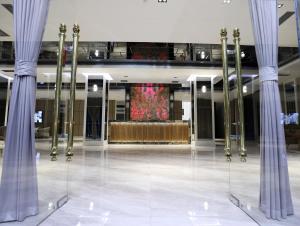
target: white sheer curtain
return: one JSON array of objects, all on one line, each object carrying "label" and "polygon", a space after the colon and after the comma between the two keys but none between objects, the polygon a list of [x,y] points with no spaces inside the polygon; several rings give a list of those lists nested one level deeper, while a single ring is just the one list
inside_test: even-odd
[{"label": "white sheer curtain", "polygon": [[260,143],[261,165],[260,194],[260,209],[265,213],[266,217],[279,220],[293,214],[293,206],[291,197],[286,150],[284,130],[281,120],[281,105],[278,84],[278,27],[277,0],[249,0],[250,9],[253,28],[255,41],[256,53],[259,66],[260,86],[260,101],[261,139]]},{"label": "white sheer curtain", "polygon": [[36,70],[39,53],[47,16],[49,0],[14,0],[13,4],[14,12],[15,53],[15,77],[13,83],[12,94],[10,102],[8,123],[3,162],[3,166],[0,190],[0,222],[9,221],[21,221],[29,216],[38,214],[38,193],[36,169],[36,159],[35,142],[34,123],[36,78]]}]

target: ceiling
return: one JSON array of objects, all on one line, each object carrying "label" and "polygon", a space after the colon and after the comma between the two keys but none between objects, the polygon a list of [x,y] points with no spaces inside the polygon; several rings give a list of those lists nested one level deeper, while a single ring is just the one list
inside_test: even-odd
[{"label": "ceiling", "polygon": [[[241,44],[254,44],[248,5],[248,0],[231,0],[231,4],[224,4],[222,0],[168,0],[167,4],[160,3],[156,0],[75,0],[50,0],[50,8],[44,37],[44,41],[57,41],[58,25],[63,22],[67,24],[68,30],[67,40],[71,40],[71,28],[73,23],[79,23],[81,27],[81,41],[160,42],[189,43],[220,43],[219,36],[220,28],[227,27],[229,34],[229,43],[232,43],[231,33],[234,27],[239,27],[241,31]],[[79,67],[77,81],[84,81],[86,77],[82,73],[109,73],[115,81],[127,80],[129,82],[154,82],[169,83],[173,81],[185,82],[190,75],[195,74],[205,77],[222,75],[221,68],[170,67],[166,66],[135,66],[93,66]],[[280,46],[297,46],[295,15],[293,15],[280,26],[279,33],[279,40]],[[13,41],[13,15],[6,9],[0,5],[0,29],[9,34],[9,37],[0,37],[0,41]],[[38,66],[38,81],[55,81],[56,66]],[[296,62],[281,69],[280,73],[290,74],[283,79],[299,76],[300,62]],[[278,10],[279,18],[288,11],[294,11],[294,0],[278,0],[285,5]],[[12,4],[12,0],[0,0],[0,4]],[[9,68],[4,66],[0,66],[0,70]],[[13,76],[13,73],[4,73],[9,76]],[[69,80],[68,75],[64,79]],[[71,70],[67,67],[66,71]]]},{"label": "ceiling", "polygon": [[[219,35],[221,27],[227,27],[230,37],[228,42],[232,43],[231,33],[234,27],[238,27],[241,31],[241,44],[253,44],[253,39],[248,4],[248,0],[231,0],[231,4],[224,4],[224,0],[190,0],[186,1],[178,0],[169,0],[168,3],[160,3],[156,0],[83,0],[50,0],[50,7],[47,25],[45,30],[44,41],[57,41],[58,25],[63,22],[67,24],[68,32],[67,40],[71,40],[71,28],[73,23],[79,23],[81,27],[81,41],[101,41],[156,42],[193,43],[219,43]],[[293,15],[280,26],[279,37],[279,42],[281,46],[297,46],[295,16]],[[13,23],[12,14],[1,5],[0,8],[0,29],[9,34],[9,37],[0,37],[0,40],[12,40],[13,30]],[[278,10],[281,17],[285,12],[294,10],[293,0],[279,0],[285,5]],[[7,3],[11,3],[13,0],[0,0],[0,4]]]},{"label": "ceiling", "polygon": [[[77,82],[84,82],[86,78],[86,75],[99,75],[107,73],[113,78],[114,82],[120,82],[121,80],[125,80],[130,83],[171,83],[174,81],[181,83],[186,83],[188,78],[192,75],[198,75],[202,77],[210,79],[209,77],[222,76],[222,68],[207,68],[185,67],[154,66],[138,66],[136,65],[132,66],[79,66],[77,70]],[[56,76],[56,66],[39,66],[37,71],[38,75],[37,77],[38,82],[55,82]],[[13,77],[14,72],[2,72],[1,70],[13,70],[12,66],[10,68],[3,66],[2,68],[0,65],[0,69],[1,73],[7,75],[5,76]],[[70,81],[70,67],[64,68],[65,73],[63,77],[65,82]]]}]

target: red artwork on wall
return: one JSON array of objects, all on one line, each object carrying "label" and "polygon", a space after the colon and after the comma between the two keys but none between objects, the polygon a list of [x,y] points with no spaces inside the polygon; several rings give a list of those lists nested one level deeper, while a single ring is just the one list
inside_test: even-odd
[{"label": "red artwork on wall", "polygon": [[142,121],[159,120],[161,121],[169,119],[169,88],[162,85],[152,84],[145,84],[147,85],[133,86],[131,87],[130,116],[131,120],[136,121]]}]

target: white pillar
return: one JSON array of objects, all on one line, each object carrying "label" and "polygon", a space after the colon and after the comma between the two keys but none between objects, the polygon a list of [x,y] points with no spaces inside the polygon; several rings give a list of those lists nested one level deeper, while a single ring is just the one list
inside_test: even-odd
[{"label": "white pillar", "polygon": [[107,79],[103,78],[103,82],[102,97],[102,111],[101,128],[101,141],[103,142],[105,139],[104,134],[105,136],[105,119],[106,105],[105,107],[106,103],[106,80]]},{"label": "white pillar", "polygon": [[85,79],[85,92],[84,107],[84,117],[83,122],[84,120],[83,125],[83,140],[87,139],[86,138],[86,126],[87,110],[87,106],[88,90],[88,76],[86,76]]},{"label": "white pillar", "polygon": [[198,141],[198,129],[197,120],[198,122],[197,117],[197,79],[195,78],[193,82],[194,92],[194,140],[195,142]]},{"label": "white pillar", "polygon": [[214,101],[214,77],[211,77],[211,98],[212,114],[212,138],[214,142],[215,140],[215,116]]}]

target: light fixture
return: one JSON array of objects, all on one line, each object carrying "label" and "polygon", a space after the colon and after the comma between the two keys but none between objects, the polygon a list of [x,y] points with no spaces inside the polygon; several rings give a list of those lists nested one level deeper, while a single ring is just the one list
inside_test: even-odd
[{"label": "light fixture", "polygon": [[158,3],[167,3],[167,0],[158,0]]},{"label": "light fixture", "polygon": [[231,2],[231,0],[224,0],[223,2],[226,4],[230,4]]},{"label": "light fixture", "polygon": [[245,84],[242,89],[243,89],[243,93],[247,93],[247,86]]},{"label": "light fixture", "polygon": [[95,56],[98,57],[99,55],[99,50],[95,50]]},{"label": "light fixture", "polygon": [[[242,78],[249,78],[254,79],[259,75],[253,74],[244,74],[243,73]],[[233,74],[229,76],[228,80],[230,81],[236,79],[236,74]]]},{"label": "light fixture", "polygon": [[95,84],[93,86],[93,92],[97,92],[98,90],[98,86],[99,85]]},{"label": "light fixture", "polygon": [[245,52],[242,51],[241,54],[241,58],[244,58],[246,56]]},{"label": "light fixture", "polygon": [[285,5],[283,3],[279,3],[278,6],[278,8],[281,8]]},{"label": "light fixture", "polygon": [[[71,77],[71,72],[63,72],[62,75],[64,77]],[[45,76],[50,77],[56,76],[56,73],[43,73]]]},{"label": "light fixture", "polygon": [[207,88],[204,84],[201,88],[201,92],[204,93],[208,92],[207,91]]},{"label": "light fixture", "polygon": [[201,51],[200,57],[202,60],[205,59],[206,56],[205,51]]}]

